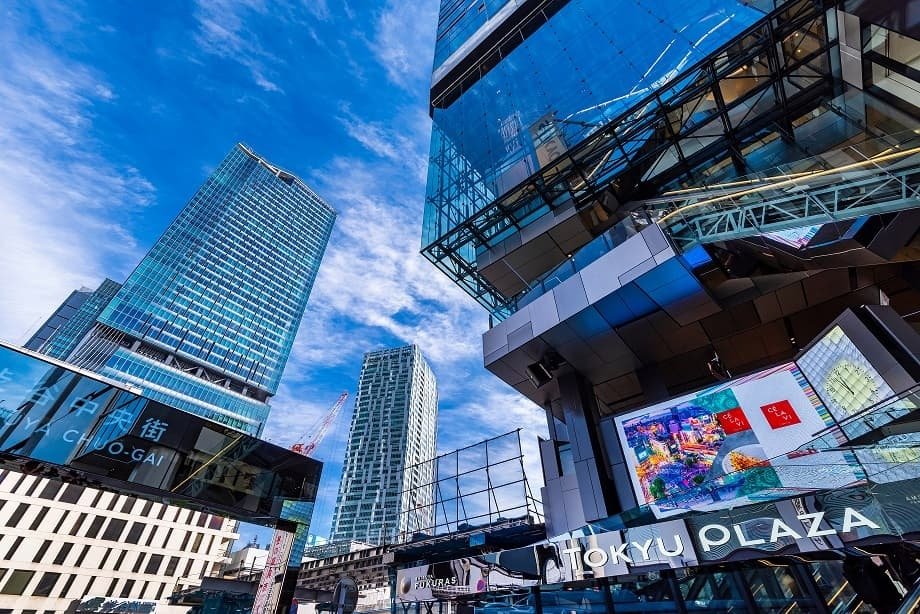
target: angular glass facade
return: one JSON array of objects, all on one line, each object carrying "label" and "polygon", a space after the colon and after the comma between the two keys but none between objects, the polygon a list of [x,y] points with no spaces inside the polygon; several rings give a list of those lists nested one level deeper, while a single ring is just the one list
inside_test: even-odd
[{"label": "angular glass facade", "polygon": [[[434,121],[423,242],[425,247],[478,211],[495,197],[501,196],[595,132],[629,106],[647,96],[760,18],[764,14],[737,1],[705,0],[688,4],[677,0],[649,3],[635,1],[571,0],[551,15],[541,10],[506,28],[509,36],[528,37],[500,55],[476,58],[474,52],[467,53],[467,71],[460,62],[454,74],[434,72],[441,79],[432,86],[432,114]],[[450,25],[447,18],[461,8],[446,0],[443,4],[435,66],[443,62],[441,48],[455,48],[472,35],[472,26],[513,3],[491,2],[473,17],[469,8]]]},{"label": "angular glass facade", "polygon": [[275,167],[241,144],[235,147],[177,216],[98,318],[96,327],[69,358],[78,365],[148,388],[152,394],[191,411],[255,435],[261,431],[269,409],[265,401],[276,391],[333,226],[335,211],[298,178]]}]

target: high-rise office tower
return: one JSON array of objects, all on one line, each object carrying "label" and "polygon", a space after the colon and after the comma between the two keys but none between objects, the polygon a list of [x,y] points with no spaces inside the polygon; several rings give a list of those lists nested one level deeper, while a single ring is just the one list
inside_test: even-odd
[{"label": "high-rise office tower", "polygon": [[432,526],[433,471],[430,464],[418,464],[433,458],[436,450],[437,386],[434,375],[418,347],[414,345],[365,353],[360,376],[344,465],[332,526],[332,540],[354,540],[369,543],[384,543]]},{"label": "high-rise office tower", "polygon": [[[46,337],[38,351],[145,389],[145,396],[251,434],[260,433],[270,408],[265,400],[275,392],[334,222],[335,212],[296,177],[268,163],[243,145],[237,145],[196,193],[122,286],[108,279],[72,313],[67,321]],[[205,575],[216,572],[236,534],[236,521],[164,505],[143,502],[134,497],[68,486],[57,502],[52,502],[61,484],[4,471],[0,475],[0,506],[19,505],[5,521],[11,546],[0,551],[0,568],[22,570],[1,580],[0,596],[9,595],[3,607],[63,611],[77,597],[121,597],[153,601],[163,607],[172,590],[196,586]],[[77,546],[56,548],[51,534],[64,530],[79,538]],[[122,543],[105,543],[119,538],[118,527],[132,526]],[[31,584],[37,571],[48,571],[37,584]],[[113,527],[109,533],[96,540],[102,526]],[[64,522],[78,517],[72,529]]]},{"label": "high-rise office tower", "polygon": [[269,411],[267,401],[276,391],[333,226],[336,212],[297,177],[270,164],[242,144],[238,144],[192,197],[98,317],[94,328],[68,358],[75,364],[144,388],[149,396],[253,435],[261,432]]},{"label": "high-rise office tower", "polygon": [[92,294],[93,290],[86,286],[72,292],[27,341],[22,345],[27,349],[39,351],[60,328],[69,322],[82,305]]},{"label": "high-rise office tower", "polygon": [[[121,287],[118,283],[110,279],[105,279],[95,291],[88,291],[75,310],[71,311],[66,321],[62,322],[52,330],[43,333],[48,324],[33,337],[24,347],[38,351],[54,358],[65,359],[93,327],[96,320]],[[66,308],[78,293],[85,294],[82,290],[73,293],[55,313],[55,316],[69,312]],[[44,335],[44,339],[39,343],[33,343],[39,335]]]}]

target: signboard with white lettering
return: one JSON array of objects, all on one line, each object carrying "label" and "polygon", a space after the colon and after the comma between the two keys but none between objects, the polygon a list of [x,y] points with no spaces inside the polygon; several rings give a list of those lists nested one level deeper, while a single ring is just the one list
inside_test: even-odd
[{"label": "signboard with white lettering", "polygon": [[692,567],[713,563],[842,549],[847,546],[889,542],[893,539],[917,539],[920,533],[920,479],[894,484],[885,484],[867,488],[849,488],[774,502],[700,514],[617,531],[566,535],[529,547],[397,571],[396,598],[404,602],[455,598],[470,594],[517,586],[575,581],[640,573],[667,566],[673,568]]},{"label": "signboard with white lettering", "polygon": [[[264,523],[279,516],[284,500],[313,502],[322,466],[319,462],[191,414],[144,397],[113,382],[0,345],[0,452],[6,453],[0,460],[14,469],[27,462],[51,476],[67,473],[69,480],[173,502],[246,520]],[[312,504],[301,509],[305,512],[312,511]]]}]

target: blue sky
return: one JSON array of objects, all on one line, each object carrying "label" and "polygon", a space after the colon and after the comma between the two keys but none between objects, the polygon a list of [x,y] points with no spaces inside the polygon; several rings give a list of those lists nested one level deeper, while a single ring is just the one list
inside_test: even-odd
[{"label": "blue sky", "polygon": [[[437,8],[437,1],[263,2],[258,0],[145,3],[142,12],[135,3],[14,1],[0,8],[0,137],[0,285],[0,338],[21,343],[74,287],[95,286],[106,276],[122,281],[207,175],[238,140],[244,142],[276,164],[300,175],[340,213],[264,437],[287,446],[316,422],[343,389],[353,392],[364,351],[417,341],[431,361],[440,386],[439,450],[445,451],[522,426],[530,479],[541,482],[535,437],[545,432],[543,413],[482,368],[480,335],[487,327],[486,313],[418,254],[429,132],[427,99]],[[326,463],[314,527],[319,535],[328,532],[354,398],[316,455]]]}]

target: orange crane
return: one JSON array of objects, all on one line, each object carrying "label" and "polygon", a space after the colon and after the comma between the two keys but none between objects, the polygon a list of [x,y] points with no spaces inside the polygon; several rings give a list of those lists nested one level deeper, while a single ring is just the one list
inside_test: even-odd
[{"label": "orange crane", "polygon": [[307,456],[314,451],[321,441],[322,441],[344,405],[349,394],[346,390],[339,397],[328,413],[324,416],[315,428],[311,429],[313,433],[312,437],[307,441],[305,441],[310,432],[304,433],[291,448],[292,451]]}]

